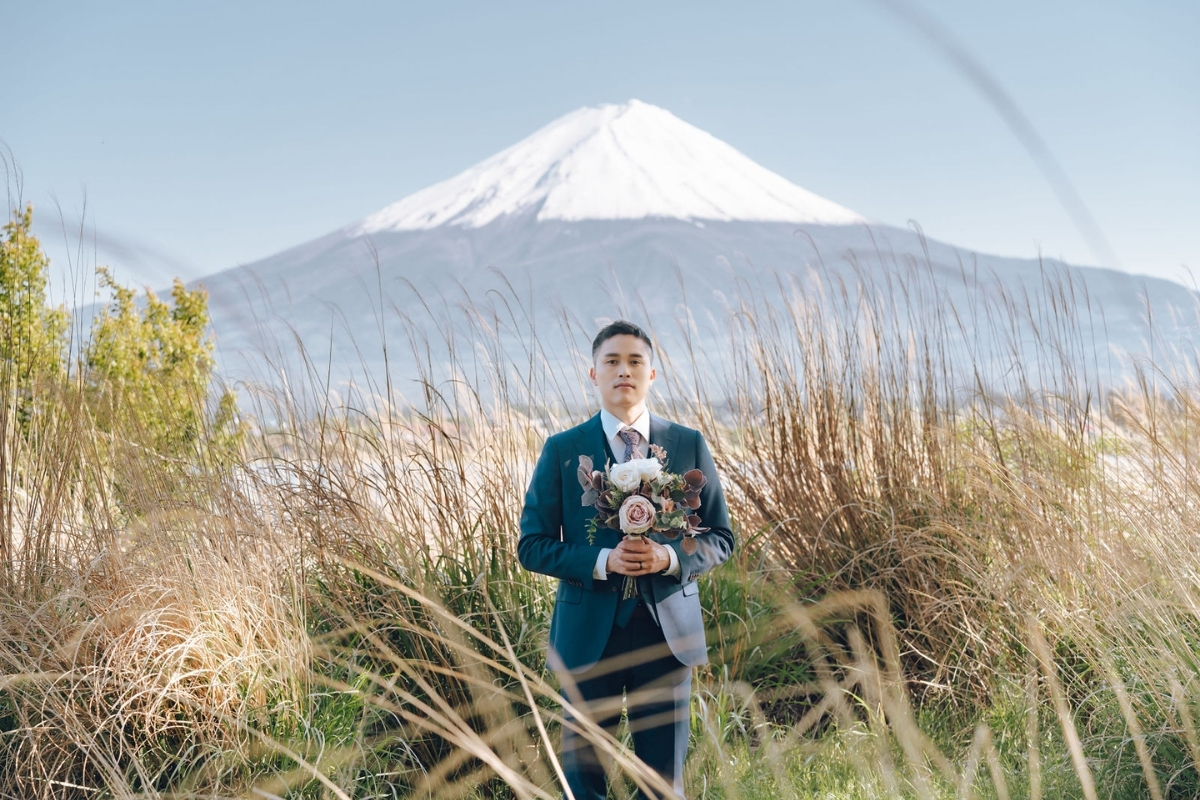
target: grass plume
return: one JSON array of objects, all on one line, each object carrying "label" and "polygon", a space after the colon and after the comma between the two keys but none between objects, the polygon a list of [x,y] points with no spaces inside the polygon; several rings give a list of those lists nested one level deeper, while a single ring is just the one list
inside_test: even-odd
[{"label": "grass plume", "polygon": [[[696,681],[688,790],[697,797],[1185,796],[1198,792],[1196,704],[1200,699],[1197,488],[1193,458],[1197,392],[1183,377],[1146,365],[1132,385],[1109,386],[1085,367],[1095,342],[1067,313],[1071,276],[1048,277],[1045,304],[1000,294],[978,309],[948,307],[931,275],[915,268],[857,284],[780,284],[768,293],[745,286],[726,326],[659,337],[672,377],[654,402],[657,411],[703,429],[713,448],[739,533],[739,551],[701,587],[713,657]],[[67,377],[40,386],[43,410],[22,427],[3,417],[5,570],[0,600],[0,797],[180,796],[401,797],[557,797],[562,775],[553,754],[565,707],[544,656],[553,586],[516,563],[517,520],[525,484],[544,436],[582,418],[582,330],[563,316],[560,342],[532,332],[535,315],[514,292],[502,302],[474,302],[453,319],[410,321],[411,348],[424,358],[413,396],[401,397],[391,379],[330,396],[314,364],[314,392],[255,392],[251,432],[237,458],[165,462],[132,425],[102,427],[83,413]],[[583,727],[613,759],[617,795],[658,780],[629,751],[628,740]],[[998,353],[1010,369],[991,374]]]}]

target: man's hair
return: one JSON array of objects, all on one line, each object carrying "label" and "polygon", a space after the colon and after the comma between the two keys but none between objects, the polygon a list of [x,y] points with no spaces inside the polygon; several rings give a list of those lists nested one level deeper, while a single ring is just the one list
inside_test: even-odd
[{"label": "man's hair", "polygon": [[645,343],[649,351],[650,360],[653,360],[653,345],[649,336],[640,326],[625,320],[617,320],[603,327],[594,338],[592,345],[593,361],[603,343],[614,336],[623,335],[629,335],[637,337]]}]

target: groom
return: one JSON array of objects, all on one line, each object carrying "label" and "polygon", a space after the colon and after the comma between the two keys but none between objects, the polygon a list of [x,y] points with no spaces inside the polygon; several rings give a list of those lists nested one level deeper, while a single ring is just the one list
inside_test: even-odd
[{"label": "groom", "polygon": [[[591,377],[601,400],[601,411],[585,423],[547,439],[526,495],[520,523],[519,558],[524,568],[560,579],[549,635],[550,663],[558,674],[566,699],[613,734],[620,718],[623,692],[635,753],[683,797],[683,768],[688,746],[691,669],[707,660],[704,628],[696,579],[728,558],[735,544],[715,466],[702,434],[648,413],[645,400],[656,374],[650,337],[639,326],[621,320],[604,327],[593,340]],[[588,456],[596,466],[650,456],[650,443],[665,450],[668,470],[678,475],[698,467],[707,479],[697,512],[709,531],[696,537],[697,549],[689,555],[681,546],[682,538],[671,540],[655,532],[645,537],[623,537],[620,531],[602,527],[589,537],[586,526],[596,509],[584,506],[577,472],[581,456]],[[603,800],[607,784],[602,758],[585,738],[563,725],[562,763],[575,800]],[[636,577],[637,597],[621,600],[623,576]]]}]

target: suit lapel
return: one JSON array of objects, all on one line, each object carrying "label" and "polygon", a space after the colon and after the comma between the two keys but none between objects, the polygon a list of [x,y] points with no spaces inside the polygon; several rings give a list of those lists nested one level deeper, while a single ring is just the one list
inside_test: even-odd
[{"label": "suit lapel", "polygon": [[[579,456],[585,455],[592,459],[593,469],[604,471],[607,463],[612,457],[606,444],[599,413],[578,427],[571,443],[572,452],[569,459],[564,465],[563,481],[566,486],[579,487],[577,476],[579,464]],[[596,513],[594,509],[582,506],[579,500],[573,500],[571,506],[570,516],[575,520],[581,535],[586,524]],[[615,546],[615,541],[610,544],[608,540],[613,534],[603,532],[608,529],[601,529],[595,543],[607,546]],[[582,497],[582,487],[578,498]]]},{"label": "suit lapel", "polygon": [[[575,443],[578,455],[587,455],[592,459],[594,469],[604,471],[607,463],[614,458],[605,439],[603,428],[599,413],[578,428],[579,432]],[[578,469],[578,459],[571,465],[572,469]]]},{"label": "suit lapel", "polygon": [[651,415],[650,426],[650,443],[658,446],[667,452],[667,469],[673,471],[678,471],[673,462],[674,450],[677,440],[673,423],[655,415]]},{"label": "suit lapel", "polygon": [[[677,440],[674,424],[656,415],[651,415],[650,426],[650,443],[662,448],[666,452],[667,470],[678,471],[677,467],[673,466],[672,462]],[[639,590],[643,597],[647,599],[650,612],[661,627],[658,617],[656,593],[654,591],[654,583],[650,575],[638,579]]]}]

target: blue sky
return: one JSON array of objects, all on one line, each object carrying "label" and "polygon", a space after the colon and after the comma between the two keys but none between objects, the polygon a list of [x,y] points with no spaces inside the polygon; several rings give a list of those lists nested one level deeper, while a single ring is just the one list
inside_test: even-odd
[{"label": "blue sky", "polygon": [[[68,261],[59,215],[76,227],[85,206],[89,233],[82,263],[110,263],[124,280],[163,285],[175,274],[190,278],[260,258],[338,228],[425,186],[451,176],[579,106],[637,98],[666,108],[804,187],[889,225],[918,221],[931,236],[977,251],[1025,257],[1042,253],[1085,265],[1098,260],[1025,149],[982,94],[936,50],[878,1],[838,3],[248,3],[9,3],[3,11],[5,80],[0,135],[24,171],[24,199],[34,202],[39,228],[60,272]],[[1193,2],[920,2],[913,4],[938,20],[1008,93],[1048,146],[1105,235],[1120,268],[1175,278],[1200,265],[1200,4]]]}]

